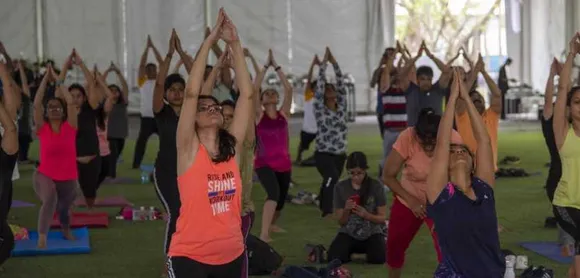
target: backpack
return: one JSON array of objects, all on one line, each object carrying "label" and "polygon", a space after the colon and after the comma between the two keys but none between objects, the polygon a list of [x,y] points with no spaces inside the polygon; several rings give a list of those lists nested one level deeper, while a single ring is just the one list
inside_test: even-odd
[{"label": "backpack", "polygon": [[257,237],[249,233],[246,240],[246,245],[248,256],[248,269],[249,275],[270,275],[278,269],[282,264],[283,259],[280,254],[275,251],[269,244],[261,240]]},{"label": "backpack", "polygon": [[554,274],[552,269],[548,269],[543,266],[537,266],[539,267],[533,266],[531,266],[524,270],[520,277],[523,278],[554,278]]}]

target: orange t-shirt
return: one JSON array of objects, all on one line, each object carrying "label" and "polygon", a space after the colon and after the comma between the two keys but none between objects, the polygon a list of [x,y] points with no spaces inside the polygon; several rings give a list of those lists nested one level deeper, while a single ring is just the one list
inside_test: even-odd
[{"label": "orange t-shirt", "polygon": [[[427,155],[418,141],[414,127],[409,127],[400,133],[399,137],[393,145],[393,149],[405,160],[400,183],[405,190],[410,194],[425,203],[426,201],[426,194],[427,178],[430,168],[432,158]],[[451,136],[451,143],[461,144],[462,142],[461,136],[457,132],[453,130]],[[408,207],[405,201],[398,196],[397,197],[404,205]]]},{"label": "orange t-shirt", "polygon": [[[482,115],[483,121],[490,138],[493,155],[495,169],[497,170],[497,148],[498,138],[499,114],[490,108],[487,108]],[[456,114],[455,119],[458,131],[461,136],[471,152],[475,155],[477,148],[477,142],[474,135],[470,119],[468,114],[469,113],[465,112],[461,114]]]},{"label": "orange t-shirt", "polygon": [[204,146],[200,144],[199,149],[194,161],[189,169],[177,178],[181,203],[180,214],[176,224],[176,230],[173,235],[169,250],[169,257],[186,257],[199,262],[210,265],[220,265],[229,263],[241,256],[245,249],[241,226],[241,203],[242,185],[239,168],[235,159],[217,164],[213,162]]}]

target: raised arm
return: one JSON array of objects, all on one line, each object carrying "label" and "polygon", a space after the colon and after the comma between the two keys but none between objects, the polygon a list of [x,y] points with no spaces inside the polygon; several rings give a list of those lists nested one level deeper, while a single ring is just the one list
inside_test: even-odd
[{"label": "raised arm", "polygon": [[103,108],[106,115],[107,115],[112,111],[114,103],[114,96],[110,89],[109,88],[105,80],[105,77],[101,73],[97,71],[95,78],[100,91],[104,94],[105,100]]},{"label": "raised arm", "polygon": [[104,96],[95,90],[96,81],[94,75],[86,66],[84,62],[78,52],[73,48],[74,63],[81,68],[82,72],[83,71],[87,86],[87,99],[89,104],[92,109],[97,109]]},{"label": "raised arm", "polygon": [[[488,73],[485,68],[481,54],[480,53],[477,64],[478,63],[482,64],[478,68],[476,65],[476,69],[480,70],[480,71],[483,76],[486,83],[491,93],[490,107],[496,114],[501,114],[503,108],[502,105],[502,99],[501,92],[495,81],[493,79]],[[470,90],[472,86],[466,86],[467,89]]]},{"label": "raised arm", "polygon": [[[185,52],[182,48],[182,44],[179,37],[177,33],[175,31],[175,42],[174,40],[175,48],[176,52],[178,53],[180,57],[180,61],[178,62],[178,66],[181,62],[183,64],[185,68],[188,73],[190,72],[193,64],[193,58]],[[176,68],[178,71],[178,67],[176,64]]]},{"label": "raised arm", "polygon": [[222,70],[222,67],[226,67],[228,68],[228,70],[231,65],[231,59],[228,59],[226,65],[226,53],[228,52],[223,52],[222,54],[212,68],[212,70],[203,84],[201,95],[212,95],[213,91],[217,78],[219,74]]},{"label": "raised arm", "polygon": [[156,81],[152,102],[153,108],[154,113],[159,113],[162,109],[164,105],[163,97],[165,92],[164,84],[170,67],[172,57],[175,51],[175,34],[176,36],[175,30],[173,30],[170,38],[169,45],[169,49],[164,61],[160,62],[159,72],[157,76]]},{"label": "raised arm", "polygon": [[474,137],[477,143],[475,162],[476,166],[475,171],[476,176],[494,188],[495,182],[495,166],[491,144],[491,140],[485,125],[483,119],[473,103],[469,95],[469,89],[464,82],[460,82],[460,97],[464,100],[473,130]]},{"label": "raised arm", "polygon": [[[390,88],[391,84],[391,73],[393,65],[392,60],[393,62],[394,56],[395,55],[390,55],[392,56],[387,57],[385,64],[382,65],[382,71],[379,84],[379,91],[381,92],[385,92]],[[408,83],[408,78],[407,81]]]},{"label": "raised arm", "polygon": [[[217,57],[221,57],[221,56],[223,53],[222,49],[219,46],[218,41],[216,41],[211,47],[211,49],[215,55]],[[206,39],[209,35],[210,35],[211,31],[209,27],[206,27],[205,34]]]},{"label": "raised arm", "polygon": [[112,62],[111,68],[112,70],[116,75],[118,79],[121,84],[121,93],[123,98],[123,102],[128,105],[128,101],[129,89],[127,81],[123,74],[122,74],[120,69],[114,64]]},{"label": "raised arm", "polygon": [[[6,50],[4,45],[1,41],[0,44],[0,54],[5,57],[6,63],[6,68],[8,72],[13,72],[13,65],[12,60],[10,56]],[[6,107],[5,108],[8,112],[10,109]]]},{"label": "raised arm", "polygon": [[[191,163],[195,157],[199,146],[199,141],[195,127],[195,122],[198,106],[198,100],[203,82],[204,73],[210,48],[216,42],[220,35],[222,22],[224,21],[223,11],[220,9],[216,25],[213,29],[210,34],[201,45],[197,53],[188,78],[183,102],[176,133],[176,142],[179,159],[187,161]],[[190,165],[184,165],[178,164],[178,175]]]},{"label": "raised arm", "polygon": [[277,63],[274,57],[271,48],[269,51],[269,55],[271,58],[271,62],[281,82],[284,89],[284,96],[282,104],[280,111],[283,112],[286,117],[290,117],[292,103],[293,99],[293,90],[291,85],[286,76],[281,68]]},{"label": "raised arm", "polygon": [[57,85],[56,89],[58,92],[64,99],[66,103],[67,115],[67,121],[69,125],[76,129],[78,126],[78,114],[76,106],[74,104],[73,98],[69,90],[64,84],[64,79],[66,75],[61,73],[61,75],[57,77],[53,69],[51,68],[52,75],[56,78],[58,78]]},{"label": "raised arm", "polygon": [[17,93],[18,88],[12,78],[11,72],[8,65],[0,62],[0,75],[4,92],[2,98],[3,103],[5,109],[12,121],[16,121],[18,108],[20,107],[20,96],[18,92]]},{"label": "raised arm", "polygon": [[252,64],[255,74],[256,75],[259,73],[260,69],[259,65],[258,65],[257,61],[253,55],[248,48],[244,48],[244,55],[248,58],[249,58]]},{"label": "raised arm", "polygon": [[147,65],[149,49],[151,48],[152,44],[152,42],[150,37],[148,34],[146,46],[141,56],[138,73],[138,78],[139,82],[146,79],[146,65]]},{"label": "raised arm", "polygon": [[463,49],[462,54],[465,61],[466,62],[467,62],[470,68],[470,70],[473,70],[474,69],[474,65],[473,63],[465,51]]},{"label": "raised arm", "polygon": [[449,158],[451,138],[452,133],[456,102],[460,93],[460,79],[458,71],[454,70],[450,91],[450,95],[447,106],[442,117],[438,128],[437,139],[430,170],[427,179],[427,188],[426,192],[429,203],[433,204],[437,199],[439,195],[448,181]]},{"label": "raised arm", "polygon": [[16,126],[14,122],[8,114],[7,110],[4,103],[0,102],[0,123],[4,130],[4,133],[2,137],[1,146],[3,151],[8,155],[12,155],[18,152],[19,145],[18,144],[18,134]]},{"label": "raised arm", "polygon": [[252,110],[254,111],[253,123],[254,123],[258,120],[259,120],[262,115],[263,111],[262,106],[260,100],[261,86],[264,78],[267,71],[268,67],[266,64],[263,69],[257,73],[257,75],[253,83],[254,96],[253,97],[253,106]]},{"label": "raised arm", "polygon": [[558,93],[555,105],[553,120],[554,136],[557,147],[560,149],[564,143],[568,130],[569,124],[566,118],[566,105],[570,87],[570,77],[575,56],[580,52],[580,36],[577,32],[569,43],[570,51],[560,73],[558,89]]},{"label": "raised arm", "polygon": [[44,96],[47,88],[47,84],[52,77],[52,75],[48,73],[50,72],[51,66],[47,66],[47,70],[38,88],[33,101],[33,116],[35,128],[38,132],[44,123],[44,115],[45,113],[43,104]]},{"label": "raised arm", "polygon": [[248,127],[251,118],[252,108],[252,99],[254,92],[244,55],[243,49],[235,26],[229,17],[224,13],[225,18],[221,34],[221,38],[228,44],[232,52],[232,56],[236,83],[240,92],[240,96],[237,101],[234,117],[232,124],[229,131],[237,140],[237,147],[242,146]]},{"label": "raised arm", "polygon": [[151,46],[150,46],[153,52],[155,57],[158,64],[161,64],[163,61],[163,59],[159,51],[156,47],[151,40]]},{"label": "raised arm", "polygon": [[554,57],[551,65],[549,75],[546,84],[545,90],[543,116],[544,120],[550,119],[553,115],[553,108],[554,106],[553,101],[554,81],[554,77],[559,74],[561,66],[557,59]]}]

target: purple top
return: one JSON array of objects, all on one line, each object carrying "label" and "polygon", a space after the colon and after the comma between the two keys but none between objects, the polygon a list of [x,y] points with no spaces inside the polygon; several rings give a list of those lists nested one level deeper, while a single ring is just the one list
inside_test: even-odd
[{"label": "purple top", "polygon": [[273,119],[264,114],[256,127],[258,147],[257,145],[255,160],[255,169],[265,167],[269,167],[276,172],[285,172],[290,171],[292,166],[289,151],[289,139],[288,120],[278,111],[276,118]]}]

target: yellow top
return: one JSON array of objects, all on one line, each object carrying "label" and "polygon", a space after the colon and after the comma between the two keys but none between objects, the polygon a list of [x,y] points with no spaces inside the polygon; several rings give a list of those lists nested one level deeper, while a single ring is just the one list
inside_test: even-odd
[{"label": "yellow top", "polygon": [[568,132],[563,145],[559,151],[562,164],[562,175],[554,195],[553,204],[559,206],[580,209],[580,137],[576,135],[574,129],[570,128]]}]

